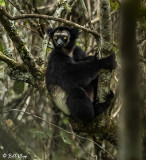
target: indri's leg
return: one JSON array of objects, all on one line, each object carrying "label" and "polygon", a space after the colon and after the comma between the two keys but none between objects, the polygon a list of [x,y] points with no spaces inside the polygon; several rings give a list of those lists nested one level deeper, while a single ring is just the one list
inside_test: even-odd
[{"label": "indri's leg", "polygon": [[98,103],[94,104],[94,111],[95,117],[107,110],[108,106],[109,107],[114,96],[113,92],[111,90],[110,93],[107,95],[104,103]]},{"label": "indri's leg", "polygon": [[68,96],[67,101],[67,105],[73,118],[78,121],[86,122],[90,122],[93,121],[94,117],[94,110],[93,105],[88,96],[86,92],[81,88],[77,88],[76,90],[75,88],[73,92],[72,90],[72,93]]}]

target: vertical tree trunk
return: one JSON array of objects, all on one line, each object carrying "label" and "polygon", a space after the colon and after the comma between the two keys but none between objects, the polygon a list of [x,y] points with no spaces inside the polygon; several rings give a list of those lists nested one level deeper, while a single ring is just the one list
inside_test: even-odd
[{"label": "vertical tree trunk", "polygon": [[[109,56],[112,50],[112,24],[110,12],[110,4],[109,0],[100,0],[99,6],[100,10],[100,26],[101,44],[101,58]],[[110,88],[111,72],[108,70],[102,70],[100,73],[99,77],[98,90],[99,91],[98,95],[100,102],[103,102],[105,97],[109,92]]]},{"label": "vertical tree trunk", "polygon": [[121,138],[121,151],[119,159],[122,160],[141,160],[142,157],[141,152],[141,125],[141,105],[139,88],[138,79],[139,75],[138,68],[138,51],[136,45],[136,18],[138,10],[139,4],[139,0],[126,0],[123,2],[122,9],[122,18],[121,29],[122,27],[121,35],[121,47],[122,69],[122,74],[121,72],[122,81],[121,79],[122,85],[122,104],[123,102],[122,109],[122,120],[120,126],[121,126],[121,130],[120,134]]}]

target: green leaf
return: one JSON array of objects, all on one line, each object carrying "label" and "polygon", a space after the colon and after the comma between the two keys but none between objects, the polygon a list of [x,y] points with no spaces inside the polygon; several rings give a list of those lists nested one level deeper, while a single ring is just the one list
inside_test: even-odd
[{"label": "green leaf", "polygon": [[0,51],[3,52],[3,46],[1,41],[0,44]]},{"label": "green leaf", "polygon": [[76,45],[79,46],[79,42],[76,42]]},{"label": "green leaf", "polygon": [[62,120],[62,121],[64,125],[68,125],[69,123],[68,118],[64,117]]},{"label": "green leaf", "polygon": [[5,4],[4,0],[0,0],[0,4],[3,6],[5,6]]},{"label": "green leaf", "polygon": [[62,138],[65,143],[70,145],[74,145],[73,140],[72,140],[70,135],[69,134],[62,131],[61,130],[60,134]]},{"label": "green leaf", "polygon": [[24,130],[27,131],[31,133],[37,137],[41,139],[44,138],[42,139],[47,138],[52,136],[52,135],[51,131],[47,129],[43,129],[43,131],[41,130],[36,129],[38,128],[29,128]]},{"label": "green leaf", "polygon": [[120,6],[119,5],[117,1],[115,0],[110,0],[110,6],[112,10],[116,10],[119,9]]},{"label": "green leaf", "polygon": [[48,48],[47,47],[46,52],[49,52],[51,49],[52,48]]},{"label": "green leaf", "polygon": [[13,87],[13,89],[16,94],[20,94],[24,91],[25,83],[20,81],[15,81]]},{"label": "green leaf", "polygon": [[145,16],[146,18],[146,4],[142,4],[140,7],[139,12],[139,16]]}]

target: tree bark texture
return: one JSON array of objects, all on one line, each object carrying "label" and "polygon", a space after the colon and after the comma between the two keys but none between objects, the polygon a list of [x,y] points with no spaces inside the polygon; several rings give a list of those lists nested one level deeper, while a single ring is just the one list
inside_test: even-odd
[{"label": "tree bark texture", "polygon": [[[106,57],[111,54],[112,48],[112,24],[110,12],[110,4],[109,0],[100,0],[99,7],[100,5],[100,28],[101,46],[101,58]],[[104,102],[104,100],[105,96],[109,93],[110,89],[111,73],[109,70],[102,70],[100,73],[99,77],[98,88],[98,95],[100,102]]]}]

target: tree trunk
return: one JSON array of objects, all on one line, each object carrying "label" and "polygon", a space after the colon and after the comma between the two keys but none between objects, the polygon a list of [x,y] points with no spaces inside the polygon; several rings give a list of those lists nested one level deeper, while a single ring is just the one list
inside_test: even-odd
[{"label": "tree trunk", "polygon": [[139,5],[139,1],[137,0],[126,0],[123,2],[122,9],[122,20],[121,27],[122,29],[121,34],[122,32],[121,41],[121,47],[122,69],[122,74],[121,72],[122,81],[121,79],[122,84],[121,88],[122,92],[122,110],[121,125],[120,123],[121,128],[120,137],[121,150],[119,158],[121,160],[141,160],[142,156],[141,147],[141,114],[141,106],[140,93],[138,81],[139,74],[138,65],[138,51],[136,45],[136,18],[138,10]]},{"label": "tree trunk", "polygon": [[[101,58],[106,57],[110,55],[112,50],[112,24],[110,10],[110,4],[109,0],[100,0],[100,6],[99,4],[100,12],[100,28],[101,46]],[[110,89],[111,73],[109,70],[102,70],[100,73],[99,77],[98,88],[98,95],[100,102],[104,102],[104,100],[105,96],[109,93]]]}]

